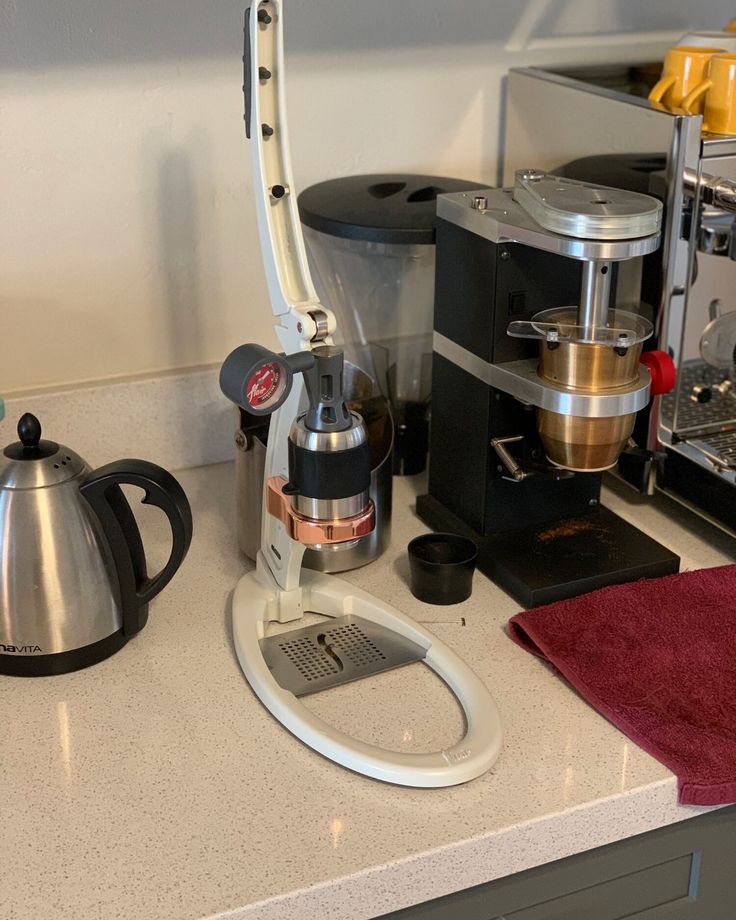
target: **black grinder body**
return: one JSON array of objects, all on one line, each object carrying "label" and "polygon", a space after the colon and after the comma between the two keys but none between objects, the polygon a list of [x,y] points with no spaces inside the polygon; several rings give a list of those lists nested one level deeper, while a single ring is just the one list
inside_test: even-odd
[{"label": "black grinder body", "polygon": [[[494,243],[440,217],[437,228],[434,332],[460,348],[454,361],[434,352],[428,493],[417,498],[417,514],[434,529],[453,530],[474,538],[479,546],[479,568],[527,608],[637,577],[675,573],[680,559],[600,505],[601,473],[573,473],[553,470],[547,462],[536,430],[534,409],[482,381],[482,367],[536,356],[539,342],[507,335],[511,320],[527,320],[543,309],[578,304],[583,263],[517,243]],[[520,482],[512,479],[493,446],[493,439],[523,436],[513,447],[518,461],[530,474]],[[615,304],[616,273],[610,289]]]}]

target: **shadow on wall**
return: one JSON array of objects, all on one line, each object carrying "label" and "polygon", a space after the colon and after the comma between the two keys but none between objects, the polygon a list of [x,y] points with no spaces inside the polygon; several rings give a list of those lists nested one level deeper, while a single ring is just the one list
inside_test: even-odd
[{"label": "shadow on wall", "polygon": [[[340,52],[481,43],[523,50],[523,42],[540,37],[574,37],[597,33],[636,34],[666,30],[680,33],[692,28],[718,29],[734,14],[731,0],[716,0],[698,5],[689,0],[668,0],[667,4],[617,0],[466,0],[449,4],[444,0],[415,0],[411,3],[399,3],[394,0],[284,0],[288,17],[287,52]],[[158,0],[154,3],[122,3],[117,0],[12,0],[0,6],[0,68],[32,70],[55,66],[67,67],[200,57],[222,57],[239,53],[242,43],[242,16],[247,0],[219,0],[205,4],[199,0]]]},{"label": "shadow on wall", "polygon": [[[176,366],[187,365],[190,353],[196,353],[197,344],[202,338],[201,266],[199,212],[191,158],[186,146],[166,150],[159,155],[157,165],[157,187],[155,219],[158,229],[159,260],[164,287],[163,298],[165,309],[160,312],[160,321],[166,324],[165,339],[168,344],[168,354],[164,358],[167,363]],[[197,180],[202,181],[202,176],[198,171]]]},{"label": "shadow on wall", "polygon": [[[145,236],[155,242],[156,251],[149,254],[151,293],[150,302],[163,305],[150,313],[151,335],[165,344],[166,352],[160,355],[159,366],[188,367],[198,364],[205,347],[203,343],[221,340],[224,310],[218,257],[220,250],[217,219],[213,219],[213,198],[216,194],[210,137],[202,127],[191,130],[180,144],[172,141],[170,126],[162,126],[148,132],[142,145],[141,194],[145,223],[151,230]],[[225,412],[228,407],[224,404],[210,409]]]}]

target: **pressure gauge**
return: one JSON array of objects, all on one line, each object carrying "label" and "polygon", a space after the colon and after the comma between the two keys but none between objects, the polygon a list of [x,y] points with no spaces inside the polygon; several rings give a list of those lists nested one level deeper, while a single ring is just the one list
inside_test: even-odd
[{"label": "pressure gauge", "polygon": [[314,355],[307,351],[291,355],[277,354],[258,344],[244,344],[235,349],[224,362],[220,374],[220,387],[228,398],[254,415],[268,415],[280,407],[286,400],[292,388],[294,373],[310,369],[315,363]]}]

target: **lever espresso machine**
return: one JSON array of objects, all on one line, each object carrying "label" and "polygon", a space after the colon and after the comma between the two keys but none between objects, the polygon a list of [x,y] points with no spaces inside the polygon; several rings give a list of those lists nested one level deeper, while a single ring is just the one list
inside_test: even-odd
[{"label": "lever espresso machine", "polygon": [[601,473],[615,465],[629,441],[637,414],[652,398],[674,386],[674,369],[668,354],[641,350],[654,329],[639,300],[643,258],[659,248],[662,204],[648,195],[557,177],[535,169],[517,170],[513,188],[451,194],[438,197],[437,251],[429,486],[417,503],[418,513],[432,528],[462,532],[479,543],[479,568],[526,606],[535,606],[609,584],[677,572],[678,557],[600,504]]},{"label": "lever espresso machine", "polygon": [[[284,95],[283,27],[284,3],[279,0],[255,0],[245,14],[245,54],[246,132],[251,141],[255,194],[263,260],[277,335],[285,352],[277,354],[257,344],[240,345],[224,361],[219,382],[226,396],[254,417],[272,414],[265,463],[260,544],[255,569],[244,574],[232,594],[232,621],[235,650],[244,675],[263,704],[296,737],[326,757],[357,772],[392,783],[421,787],[449,786],[469,781],[490,769],[502,746],[500,716],[489,691],[463,660],[423,627],[389,604],[332,575],[302,567],[305,553],[341,553],[376,528],[376,512],[370,493],[371,459],[365,420],[347,407],[343,352],[333,341],[336,322],[333,312],[318,300],[308,267],[289,156]],[[338,730],[300,702],[302,696],[418,660],[432,668],[455,694],[465,716],[465,736],[445,749],[426,753],[387,750]],[[269,623],[298,625],[268,634]]]}]

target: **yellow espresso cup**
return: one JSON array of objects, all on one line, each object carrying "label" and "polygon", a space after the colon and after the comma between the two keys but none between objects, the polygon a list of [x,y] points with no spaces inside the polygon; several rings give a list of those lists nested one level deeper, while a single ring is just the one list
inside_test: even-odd
[{"label": "yellow espresso cup", "polygon": [[661,78],[653,88],[648,97],[651,102],[660,103],[669,108],[682,106],[684,99],[704,80],[711,57],[724,49],[712,47],[676,46],[666,52]]},{"label": "yellow espresso cup", "polygon": [[683,99],[682,107],[688,114],[703,113],[703,130],[717,134],[736,134],[736,53],[721,53],[712,55],[708,68],[706,77]]}]

